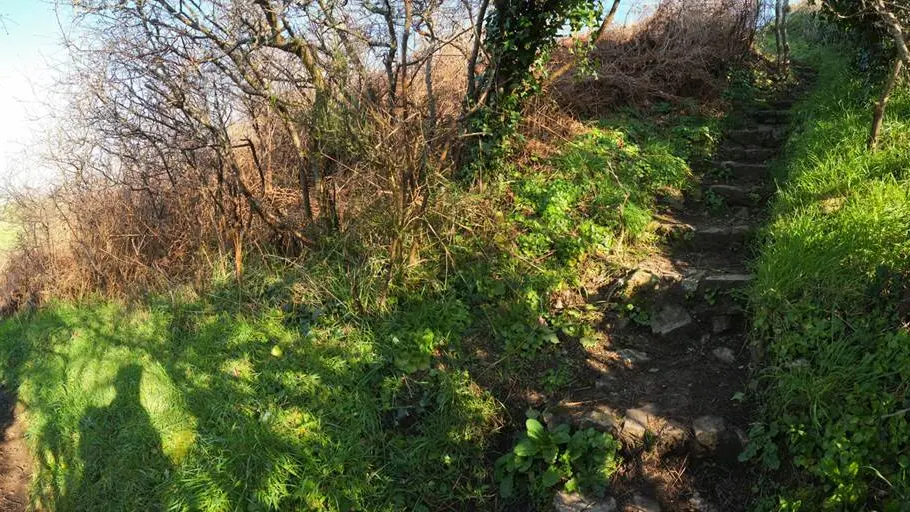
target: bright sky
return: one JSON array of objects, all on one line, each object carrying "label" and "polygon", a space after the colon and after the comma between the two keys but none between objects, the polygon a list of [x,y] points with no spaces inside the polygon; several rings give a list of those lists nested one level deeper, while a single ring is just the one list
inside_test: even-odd
[{"label": "bright sky", "polygon": [[0,184],[5,184],[14,179],[19,182],[33,183],[41,181],[41,175],[48,173],[26,163],[27,152],[35,149],[36,136],[42,119],[48,113],[44,102],[50,98],[49,88],[55,73],[59,72],[59,63],[64,61],[59,27],[52,0],[0,0],[0,87]]},{"label": "bright sky", "polygon": [[[0,186],[10,183],[38,184],[45,181],[50,173],[47,169],[42,170],[29,155],[41,150],[37,144],[38,134],[42,127],[46,128],[47,101],[51,98],[50,89],[55,74],[61,72],[65,58],[54,0],[0,0],[0,92]],[[626,0],[621,5],[617,23],[621,24],[639,17],[642,11],[654,6],[655,0]],[[607,7],[612,2],[604,1]]]}]

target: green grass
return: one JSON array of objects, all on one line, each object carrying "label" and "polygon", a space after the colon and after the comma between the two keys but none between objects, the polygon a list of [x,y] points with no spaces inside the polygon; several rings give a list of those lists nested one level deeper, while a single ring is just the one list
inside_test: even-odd
[{"label": "green grass", "polygon": [[31,316],[12,319],[0,324],[5,385],[17,388],[28,409],[28,439],[36,457],[35,495],[48,510],[265,510],[288,509],[353,510],[432,510],[444,506],[468,507],[489,495],[483,461],[486,440],[498,425],[499,406],[461,371],[444,367],[409,378],[393,370],[383,356],[389,338],[354,323],[346,323],[333,316],[263,304],[260,297],[243,297],[245,304],[238,307],[236,290],[224,289],[205,299],[151,303],[133,308],[108,303],[54,304]]},{"label": "green grass", "polygon": [[802,15],[794,17],[794,56],[815,66],[820,72],[815,90],[797,106],[798,129],[790,139],[779,175],[782,185],[758,263],[758,276],[753,292],[755,340],[764,356],[764,368],[756,377],[763,401],[762,422],[756,425],[748,455],[763,463],[771,482],[765,488],[764,508],[784,510],[901,510],[910,500],[910,387],[910,335],[907,330],[910,278],[910,90],[898,90],[889,106],[881,148],[874,155],[864,148],[880,80],[852,68],[850,44]]},{"label": "green grass", "polygon": [[[717,121],[664,107],[649,118],[630,114],[591,126],[556,155],[523,168],[499,168],[485,192],[442,188],[439,217],[452,213],[456,225],[428,216],[440,241],[422,245],[418,264],[386,290],[387,253],[339,235],[298,263],[250,262],[242,287],[226,274],[201,291],[182,288],[126,303],[99,299],[53,304],[0,322],[0,384],[16,392],[27,408],[28,442],[36,459],[33,499],[46,510],[321,510],[344,511],[517,510],[548,501],[559,488],[600,489],[619,462],[611,436],[550,425],[554,436],[527,432],[542,446],[529,460],[520,441],[525,419],[515,389],[543,388],[552,394],[572,385],[571,350],[591,344],[595,315],[580,302],[555,311],[550,305],[555,294],[579,292],[589,272],[602,276],[610,252],[649,238],[648,225],[657,196],[667,189],[684,188],[692,174],[688,163],[708,156]],[[515,492],[501,493],[505,476],[496,459],[514,453],[508,475]]]}]

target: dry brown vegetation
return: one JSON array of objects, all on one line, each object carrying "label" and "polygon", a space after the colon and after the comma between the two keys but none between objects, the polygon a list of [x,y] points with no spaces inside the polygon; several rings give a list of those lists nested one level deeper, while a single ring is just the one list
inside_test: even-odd
[{"label": "dry brown vegetation", "polygon": [[[639,25],[606,32],[590,53],[592,76],[581,68],[558,77],[553,89],[560,104],[572,112],[585,117],[599,117],[620,105],[640,105],[659,100],[677,101],[683,98],[705,99],[716,97],[724,86],[725,71],[749,53],[757,20],[755,3],[749,0],[671,0],[661,2],[652,15]],[[571,58],[568,51],[564,51],[556,60]]]},{"label": "dry brown vegetation", "polygon": [[[386,283],[419,258],[420,245],[434,238],[432,225],[424,220],[439,184],[453,176],[455,148],[473,134],[464,134],[465,96],[473,75],[487,65],[476,22],[487,2],[348,4],[321,1],[306,9],[263,0],[199,2],[159,0],[138,6],[97,0],[82,2],[77,21],[87,39],[73,42],[73,74],[59,87],[69,95],[70,110],[60,114],[59,131],[49,145],[47,160],[60,169],[60,177],[52,191],[43,195],[15,194],[11,202],[24,232],[8,266],[12,305],[56,295],[79,295],[92,291],[121,294],[183,282],[202,283],[219,262],[230,261],[239,280],[248,251],[261,251],[293,258],[328,235],[354,241],[346,246],[354,261],[366,254],[383,254]],[[621,105],[646,103],[654,99],[704,98],[719,93],[727,65],[748,50],[756,22],[754,0],[664,0],[650,18],[633,27],[606,31],[590,56],[596,78],[572,70],[528,104],[522,128],[529,142],[523,151],[545,155],[580,128],[576,116],[600,116]],[[558,51],[553,66],[568,63],[568,52]],[[477,53],[477,69],[464,65]]]}]

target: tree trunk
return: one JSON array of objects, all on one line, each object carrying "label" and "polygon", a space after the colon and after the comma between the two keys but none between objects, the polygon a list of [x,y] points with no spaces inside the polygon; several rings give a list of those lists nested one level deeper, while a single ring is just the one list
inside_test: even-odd
[{"label": "tree trunk", "polygon": [[775,35],[776,63],[779,69],[782,44],[781,32],[782,4],[781,5],[782,0],[775,0]]},{"label": "tree trunk", "polygon": [[876,148],[877,143],[880,134],[887,103],[899,77],[903,65],[903,61],[900,55],[895,58],[892,70],[880,97],[875,107],[873,121],[869,138],[867,142],[867,148],[873,152]]},{"label": "tree trunk", "polygon": [[783,66],[782,73],[786,75],[789,71],[789,65],[790,51],[787,28],[787,21],[790,9],[789,0],[782,0],[782,15],[783,15],[781,27],[782,51],[782,64]]},{"label": "tree trunk", "polygon": [[620,0],[614,0],[612,5],[607,15],[602,22],[595,35],[592,39],[592,42],[595,43],[601,39],[609,26],[611,25],[617,13],[620,2]]}]

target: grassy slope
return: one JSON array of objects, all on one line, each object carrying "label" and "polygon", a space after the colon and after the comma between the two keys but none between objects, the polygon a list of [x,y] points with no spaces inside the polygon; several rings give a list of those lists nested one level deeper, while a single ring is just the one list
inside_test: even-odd
[{"label": "grassy slope", "polygon": [[761,254],[754,293],[755,337],[766,355],[766,369],[758,377],[766,404],[765,422],[755,427],[752,454],[770,469],[782,467],[775,477],[785,483],[763,504],[768,508],[817,510],[825,506],[840,510],[878,509],[899,510],[910,501],[910,389],[910,337],[906,328],[910,282],[910,90],[898,90],[890,104],[881,149],[873,155],[864,148],[878,82],[867,83],[870,74],[852,69],[853,48],[803,15],[794,19],[795,56],[815,66],[820,73],[815,90],[797,106],[798,130],[791,138],[781,170],[782,188],[774,208],[774,218]]},{"label": "grassy slope", "polygon": [[[624,238],[646,240],[649,211],[660,188],[684,186],[690,174],[684,158],[705,157],[715,121],[666,109],[651,122],[627,118],[591,127],[552,158],[501,170],[481,196],[462,193],[443,198],[462,227],[446,239],[447,251],[434,244],[420,253],[421,264],[384,304],[377,296],[384,283],[382,254],[348,245],[311,255],[301,266],[282,264],[250,272],[240,289],[227,276],[199,294],[185,289],[130,305],[97,300],[71,304],[52,303],[40,310],[0,322],[0,383],[17,392],[28,409],[29,441],[36,458],[35,496],[46,510],[234,510],[447,510],[515,508],[498,498],[492,462],[511,445],[512,437],[496,437],[510,419],[502,402],[516,401],[511,391],[532,385],[552,392],[571,384],[571,363],[563,356],[591,332],[583,305],[567,304],[559,315],[548,310],[552,295],[579,289],[589,271],[600,272],[606,256]],[[523,417],[505,430],[521,429]]]}]

